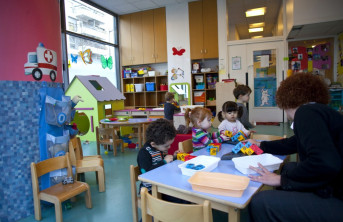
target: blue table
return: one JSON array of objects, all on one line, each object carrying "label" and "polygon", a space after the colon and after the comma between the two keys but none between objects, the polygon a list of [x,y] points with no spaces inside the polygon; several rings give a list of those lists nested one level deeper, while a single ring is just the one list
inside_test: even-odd
[{"label": "blue table", "polygon": [[[162,193],[200,204],[205,200],[211,201],[211,207],[229,214],[228,218],[230,222],[240,222],[240,209],[244,209],[249,203],[252,197],[262,186],[262,184],[258,182],[250,181],[249,185],[240,198],[217,195],[200,192],[192,190],[191,184],[188,182],[189,176],[182,175],[181,170],[178,166],[182,161],[177,160],[140,175],[138,178],[141,181],[147,182],[152,184],[152,195],[158,197],[159,193]],[[231,160],[221,160],[218,165],[218,167],[210,172],[215,172],[233,174],[242,176],[246,176],[235,169],[234,164]],[[233,145],[226,144],[222,144],[222,148],[220,152],[217,153],[217,158],[231,151]],[[209,155],[205,148],[192,154],[197,156],[202,155]]]}]

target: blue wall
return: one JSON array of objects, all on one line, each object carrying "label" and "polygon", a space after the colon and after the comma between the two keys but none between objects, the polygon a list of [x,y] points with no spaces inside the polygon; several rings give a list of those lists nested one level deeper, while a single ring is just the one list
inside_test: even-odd
[{"label": "blue wall", "polygon": [[15,221],[28,216],[34,214],[31,180],[30,163],[39,161],[39,115],[40,113],[39,92],[42,82],[6,81],[0,81],[0,121],[1,125],[0,130],[0,173],[0,222]]}]

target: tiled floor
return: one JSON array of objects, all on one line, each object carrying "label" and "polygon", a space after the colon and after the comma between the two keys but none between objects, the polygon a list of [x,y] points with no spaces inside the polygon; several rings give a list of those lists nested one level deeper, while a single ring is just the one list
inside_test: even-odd
[{"label": "tiled floor", "polygon": [[[126,149],[125,153],[121,153],[118,148],[118,153],[115,158],[110,151],[108,155],[105,155],[102,149],[102,155],[105,164],[106,186],[106,192],[99,193],[95,178],[95,173],[85,173],[86,182],[91,186],[91,189],[93,208],[88,210],[85,206],[83,195],[77,197],[77,201],[72,203],[72,208],[68,210],[66,209],[63,210],[63,218],[65,222],[71,221],[84,222],[105,222],[109,221],[132,222],[131,204],[131,196],[129,184],[130,183],[129,174],[129,168],[130,164],[137,165],[136,158],[138,150],[134,149]],[[291,136],[293,133],[287,124],[282,124],[279,126],[258,126],[254,129],[259,133],[263,134],[284,135]],[[55,220],[54,206],[42,208],[42,222],[54,222]],[[84,155],[94,155],[96,152],[96,145],[94,141],[89,144],[83,144]],[[218,211],[214,211],[213,216],[214,222],[221,222],[227,221],[227,214]],[[241,213],[241,221],[248,221],[248,216],[246,210],[242,210]],[[24,219],[20,220],[20,222],[33,222],[35,220],[33,215]]]}]

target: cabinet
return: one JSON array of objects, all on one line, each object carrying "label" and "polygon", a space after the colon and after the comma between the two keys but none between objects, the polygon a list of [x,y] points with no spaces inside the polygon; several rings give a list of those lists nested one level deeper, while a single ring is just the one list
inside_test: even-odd
[{"label": "cabinet", "polygon": [[119,18],[120,40],[120,45],[121,65],[123,66],[130,65],[143,64],[143,49],[142,18],[142,12],[139,12],[120,16]]},{"label": "cabinet", "polygon": [[142,12],[142,20],[143,42],[143,64],[158,63],[167,62],[167,52],[166,29],[166,17],[165,8],[157,8],[159,9],[148,10]]},{"label": "cabinet", "polygon": [[191,59],[218,58],[218,33],[217,10],[217,4],[216,0],[204,0],[200,1],[189,2],[189,21],[190,43]]},{"label": "cabinet", "polygon": [[192,80],[193,100],[193,104],[196,105],[203,105],[208,108],[215,112],[216,110],[216,84],[218,81],[218,72],[209,72],[205,73],[193,73],[192,76]]},{"label": "cabinet", "polygon": [[[167,74],[162,76],[151,76],[147,77],[127,78],[122,78],[123,93],[126,98],[124,102],[125,108],[153,108],[158,106],[165,101],[165,95],[168,90],[162,91],[160,89],[160,85],[163,84],[168,85],[168,78]],[[131,84],[144,84],[144,89],[140,92],[136,91],[132,92],[128,90]],[[146,83],[150,83],[155,82],[154,90],[150,91],[147,91]]]}]

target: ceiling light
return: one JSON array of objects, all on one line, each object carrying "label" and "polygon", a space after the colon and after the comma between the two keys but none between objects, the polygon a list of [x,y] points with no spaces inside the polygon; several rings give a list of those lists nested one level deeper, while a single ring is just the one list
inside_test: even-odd
[{"label": "ceiling light", "polygon": [[249,24],[249,28],[253,28],[264,27],[265,25],[265,23],[264,22],[261,22],[257,23]]},{"label": "ceiling light", "polygon": [[264,37],[261,35],[260,36],[256,36],[250,37],[253,39],[260,38]]},{"label": "ceiling light", "polygon": [[249,29],[249,33],[256,32],[262,32],[263,31],[263,27],[259,27],[261,28],[253,28]]},{"label": "ceiling light", "polygon": [[260,8],[250,9],[245,12],[246,13],[246,17],[258,16],[263,15],[265,14],[266,8],[267,7],[264,7]]}]

